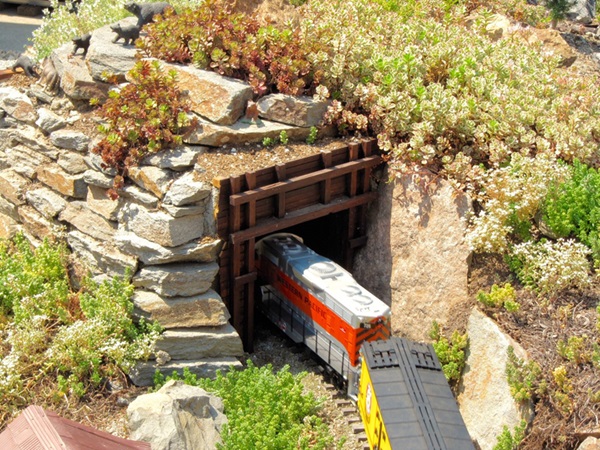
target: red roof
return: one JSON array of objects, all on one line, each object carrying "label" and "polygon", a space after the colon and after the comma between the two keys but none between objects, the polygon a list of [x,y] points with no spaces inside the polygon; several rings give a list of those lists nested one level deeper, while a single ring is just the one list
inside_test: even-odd
[{"label": "red roof", "polygon": [[150,443],[124,439],[61,417],[51,411],[47,411],[40,407],[31,405],[27,408],[14,420],[7,427],[0,435],[0,449],[5,450],[123,450],[131,449],[138,450],[151,450]]}]

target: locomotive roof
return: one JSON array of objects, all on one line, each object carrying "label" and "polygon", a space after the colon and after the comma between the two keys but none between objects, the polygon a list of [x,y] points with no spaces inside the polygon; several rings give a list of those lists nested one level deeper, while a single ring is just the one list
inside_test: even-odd
[{"label": "locomotive roof", "polygon": [[265,238],[260,245],[260,251],[262,251],[262,245],[266,244],[279,257],[284,257],[295,277],[301,280],[315,292],[325,292],[330,298],[338,303],[355,316],[366,319],[390,315],[390,308],[382,301],[356,282],[352,275],[338,264],[325,257],[318,254],[303,244],[299,237],[289,234],[277,234]]},{"label": "locomotive roof", "polygon": [[373,389],[392,448],[431,449],[475,449],[460,413],[455,399],[449,387],[432,346],[418,343],[402,338],[394,337],[388,340],[363,343],[361,351],[368,367]]}]

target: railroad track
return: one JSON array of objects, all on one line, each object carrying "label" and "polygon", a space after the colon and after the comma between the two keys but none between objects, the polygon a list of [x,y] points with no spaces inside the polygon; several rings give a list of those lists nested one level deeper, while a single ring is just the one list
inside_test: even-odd
[{"label": "railroad track", "polygon": [[355,403],[351,399],[346,396],[345,391],[341,390],[333,384],[325,379],[324,385],[331,399],[337,410],[341,412],[348,427],[352,431],[351,435],[347,436],[353,448],[364,450],[371,450],[367,440],[367,437],[363,423]]}]

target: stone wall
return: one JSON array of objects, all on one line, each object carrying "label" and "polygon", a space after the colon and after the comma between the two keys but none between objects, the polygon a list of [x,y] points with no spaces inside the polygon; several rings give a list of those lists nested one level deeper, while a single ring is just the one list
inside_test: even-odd
[{"label": "stone wall", "polygon": [[148,157],[128,174],[130,179],[115,201],[106,193],[113,183],[114,171],[104,168],[99,156],[90,151],[95,144],[86,132],[76,105],[93,97],[105,97],[108,87],[102,80],[103,73],[110,72],[123,79],[134,64],[135,47],[112,43],[113,34],[107,25],[93,33],[87,57],[71,54],[71,45],[66,45],[54,52],[50,58],[60,78],[59,93],[50,93],[37,84],[25,89],[0,86],[0,238],[8,238],[21,231],[35,244],[47,236],[57,236],[67,242],[75,257],[75,266],[99,279],[131,273],[136,290],[133,298],[136,315],[159,321],[166,330],[152,360],[138,365],[132,377],[136,384],[150,384],[156,367],[168,373],[186,366],[199,375],[210,376],[218,369],[236,365],[243,352],[241,340],[229,322],[229,314],[222,299],[212,288],[218,269],[217,259],[222,243],[216,236],[214,202],[218,192],[209,184],[198,180],[197,157],[212,146],[262,141],[265,136],[276,137],[284,129],[291,138],[308,135],[309,127],[320,122],[326,105],[314,103],[310,97],[296,100],[286,96],[269,96],[257,105],[262,121],[244,121],[242,117],[252,94],[250,87],[242,82],[185,66],[168,66],[179,72],[180,89],[187,91],[201,125],[181,147]]}]

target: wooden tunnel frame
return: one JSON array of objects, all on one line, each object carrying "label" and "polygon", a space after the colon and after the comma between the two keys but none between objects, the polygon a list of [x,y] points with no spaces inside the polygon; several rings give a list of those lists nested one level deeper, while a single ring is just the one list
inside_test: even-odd
[{"label": "wooden tunnel frame", "polygon": [[332,214],[347,211],[348,222],[344,238],[342,261],[336,261],[349,269],[351,265],[354,250],[366,243],[366,205],[377,196],[371,189],[371,171],[383,161],[378,154],[375,139],[355,143],[351,143],[329,151],[237,176],[217,179],[212,182],[219,190],[217,210],[217,233],[224,243],[219,260],[220,269],[217,282],[220,293],[231,315],[231,321],[241,338],[246,351],[253,352],[256,268],[255,263],[255,242],[269,234]]}]

